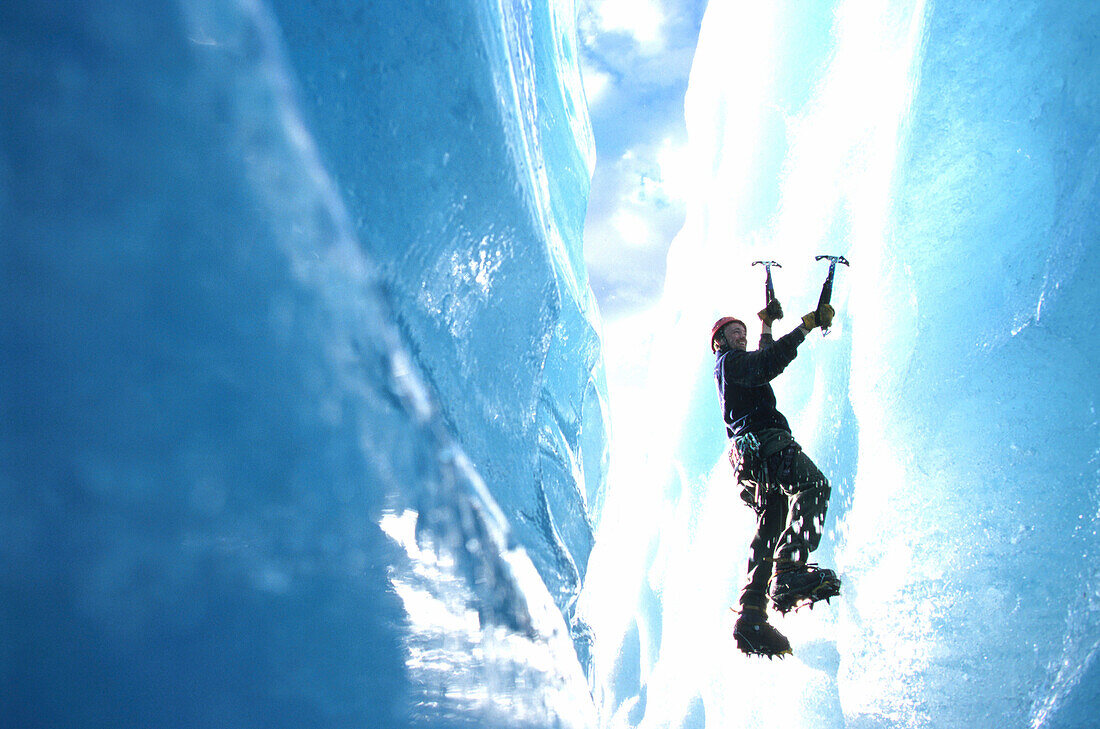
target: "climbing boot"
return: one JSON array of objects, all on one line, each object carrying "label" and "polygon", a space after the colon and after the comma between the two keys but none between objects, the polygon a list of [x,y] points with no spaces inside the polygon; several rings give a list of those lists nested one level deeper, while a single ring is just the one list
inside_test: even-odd
[{"label": "climbing boot", "polygon": [[733,634],[738,648],[745,654],[766,656],[770,659],[777,656],[781,658],[792,653],[790,644],[787,638],[767,622],[766,617],[762,609],[751,609],[746,605],[735,624]]},{"label": "climbing boot", "polygon": [[775,610],[782,614],[794,609],[808,606],[812,608],[813,604],[821,600],[829,600],[840,593],[840,581],[834,571],[817,567],[813,564],[782,563],[777,560],[776,571],[772,577],[769,592],[769,597]]}]

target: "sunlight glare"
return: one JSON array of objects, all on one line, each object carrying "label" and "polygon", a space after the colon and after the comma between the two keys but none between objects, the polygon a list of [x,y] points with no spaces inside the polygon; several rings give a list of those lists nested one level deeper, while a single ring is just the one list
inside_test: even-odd
[{"label": "sunlight glare", "polygon": [[[606,643],[595,648],[598,675],[622,660],[615,640],[634,628],[641,644],[635,678],[646,688],[642,728],[678,725],[695,696],[703,697],[707,726],[735,726],[751,707],[767,707],[776,726],[805,726],[806,704],[760,685],[792,683],[804,687],[803,696],[838,696],[838,685],[852,691],[854,674],[828,674],[803,664],[747,664],[728,638],[753,523],[738,500],[725,457],[707,335],[716,316],[730,313],[748,320],[752,338],[760,331],[755,313],[763,304],[763,270],[751,266],[754,259],[780,259],[784,266],[777,286],[788,316],[779,335],[794,329],[798,313],[815,306],[827,265],[814,262],[814,254],[851,254],[855,268],[843,272],[832,301],[844,318],[874,312],[876,253],[883,247],[893,171],[914,79],[924,0],[845,0],[822,19],[834,42],[824,74],[800,107],[789,108],[776,79],[778,26],[792,22],[779,14],[798,12],[792,3],[712,3],[706,12],[686,107],[691,144],[685,151],[666,141],[657,159],[669,195],[687,197],[688,217],[669,254],[664,296],[658,306],[630,321],[608,326],[605,341],[615,440],[603,524],[592,555],[581,611]],[[785,413],[809,445],[818,435],[825,399],[819,390],[828,387],[838,367],[828,359],[836,343],[855,338],[855,328],[839,322],[827,341],[815,336],[797,366],[811,376],[776,383]],[[853,365],[851,392],[859,419],[874,419],[877,344],[855,339],[853,355],[867,353],[866,363]],[[818,640],[825,631],[839,654],[862,647],[844,644],[845,629],[820,623],[843,620],[839,607],[782,627],[794,643]],[[872,479],[896,488],[906,475],[869,456],[859,462],[858,480]],[[781,144],[782,164],[762,165],[769,144]],[[864,546],[875,545],[873,532],[848,533]],[[842,549],[837,561],[855,568],[858,555]],[[868,601],[884,605],[891,587],[883,584],[886,595],[867,592]],[[615,224],[640,236],[636,221],[624,218]],[[864,302],[860,309],[846,305],[850,290]],[[905,555],[893,554],[887,564],[904,569]],[[776,188],[776,196],[756,195],[759,187]],[[921,655],[906,656],[909,667],[920,666]],[[877,509],[873,498],[852,512]],[[701,450],[715,459],[706,466]]]},{"label": "sunlight glare", "polygon": [[657,154],[657,160],[660,173],[662,191],[668,199],[676,201],[683,201],[688,199],[690,195],[694,176],[692,169],[692,160],[685,145],[676,144],[671,138],[665,138]]},{"label": "sunlight glare", "polygon": [[655,0],[605,0],[597,5],[597,10],[604,30],[625,32],[633,36],[638,43],[644,46],[660,46],[663,40],[662,29],[664,22],[663,12]]},{"label": "sunlight glare", "polygon": [[612,225],[623,241],[635,247],[643,247],[649,244],[654,234],[643,217],[626,209],[619,209],[612,217]]},{"label": "sunlight glare", "polygon": [[612,77],[591,64],[582,62],[582,71],[583,85],[587,102],[590,109],[599,104],[612,84]]}]

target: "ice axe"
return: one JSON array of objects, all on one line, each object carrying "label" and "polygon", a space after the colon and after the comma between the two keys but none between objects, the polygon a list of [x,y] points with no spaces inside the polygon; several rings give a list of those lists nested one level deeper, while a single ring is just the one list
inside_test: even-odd
[{"label": "ice axe", "polygon": [[[828,274],[826,279],[823,285],[816,311],[819,315],[825,305],[830,303],[836,264],[840,263],[846,266],[850,266],[849,262],[842,256],[819,255],[815,257],[815,261],[819,261],[823,259],[828,259],[830,263]],[[828,334],[828,329],[823,329],[823,336]]]},{"label": "ice axe", "polygon": [[[754,261],[752,265],[763,265],[766,271],[765,290],[765,310],[767,310],[775,299],[771,268],[773,266],[781,269],[781,265],[775,261],[761,261]],[[782,312],[781,314],[776,319],[782,319]]]}]

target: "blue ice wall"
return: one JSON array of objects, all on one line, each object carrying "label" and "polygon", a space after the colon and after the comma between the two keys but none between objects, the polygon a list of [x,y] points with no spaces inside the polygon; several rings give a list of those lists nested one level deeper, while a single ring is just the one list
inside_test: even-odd
[{"label": "blue ice wall", "polygon": [[[872,714],[895,711],[931,726],[1086,726],[1085,710],[1097,714],[1095,672],[1086,672],[1100,645],[1100,573],[1097,568],[1100,432],[1096,414],[1100,349],[1093,310],[1100,304],[1100,218],[1095,214],[1100,193],[1100,8],[1088,2],[963,3],[938,1],[928,10],[920,75],[896,181],[892,226],[879,275],[891,284],[876,303],[894,325],[863,352],[889,352],[875,395],[888,405],[877,423],[905,475],[900,488],[884,485],[892,504],[878,512],[885,529],[879,538],[853,541],[856,590],[902,548],[912,555],[898,589],[888,598],[866,600],[867,615],[883,609],[897,616],[876,627],[857,617],[848,681],[856,684],[882,661],[871,656],[893,640],[909,648],[895,679],[884,682],[896,696],[872,703]],[[863,490],[883,488],[869,479],[856,483],[856,509]],[[856,726],[878,726],[882,718],[861,717]],[[875,458],[861,452],[861,465]]]},{"label": "blue ice wall", "polygon": [[[644,427],[635,430],[637,468],[615,459],[607,502],[618,518],[599,533],[581,606],[597,633],[598,696],[607,725],[703,727],[1086,727],[1096,725],[1100,602],[1100,469],[1097,306],[1100,146],[1100,8],[1085,2],[974,3],[949,0],[780,0],[768,3],[711,2],[703,22],[686,105],[696,191],[670,255],[664,299],[657,316],[631,325],[655,333],[639,395],[647,393]],[[833,297],[838,317],[828,338],[813,333],[774,384],[781,409],[805,451],[832,481],[832,499],[817,562],[837,569],[844,583],[841,599],[771,620],[791,640],[794,655],[780,662],[746,658],[728,637],[754,525],[729,472],[707,338],[712,321],[728,313],[747,320],[755,341],[764,278],[754,259],[777,260],[776,288],[787,315],[777,329],[784,334],[816,303],[826,268],[813,257],[843,253],[853,264],[838,271]]]},{"label": "blue ice wall", "polygon": [[578,249],[591,147],[572,55],[571,18],[541,4],[415,3],[276,5],[195,1],[165,4],[106,2],[7,4],[0,11],[0,238],[2,242],[0,542],[0,725],[26,727],[587,726],[591,705],[566,621],[592,539],[585,502],[598,500],[605,451],[597,337]]},{"label": "blue ice wall", "polygon": [[442,414],[515,527],[563,611],[570,616],[594,537],[585,504],[599,501],[605,464],[604,388],[595,313],[579,246],[594,154],[574,50],[573,3],[307,3],[278,0],[274,4],[300,85],[303,111],[348,209],[356,234],[391,286],[398,321],[439,402]]}]

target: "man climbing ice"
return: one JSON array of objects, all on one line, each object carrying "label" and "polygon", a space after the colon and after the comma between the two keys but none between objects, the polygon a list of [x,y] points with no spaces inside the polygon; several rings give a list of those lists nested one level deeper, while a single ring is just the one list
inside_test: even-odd
[{"label": "man climbing ice", "polygon": [[792,653],[789,641],[767,621],[767,603],[780,613],[838,595],[841,583],[834,572],[806,562],[820,540],[830,493],[829,482],[796,442],[785,417],[777,410],[775,394],[770,384],[797,356],[797,348],[814,328],[829,329],[835,312],[827,303],[803,317],[799,328],[774,341],[770,325],[784,314],[778,300],[772,300],[758,315],[763,323],[758,351],[747,352],[747,326],[733,317],[721,317],[712,327],[711,346],[717,357],[715,371],[727,434],[731,440],[729,456],[742,491],[741,498],[757,512],[757,528],[750,547],[747,580],[741,594],[739,615],[733,634],[742,652],[770,657]]}]

